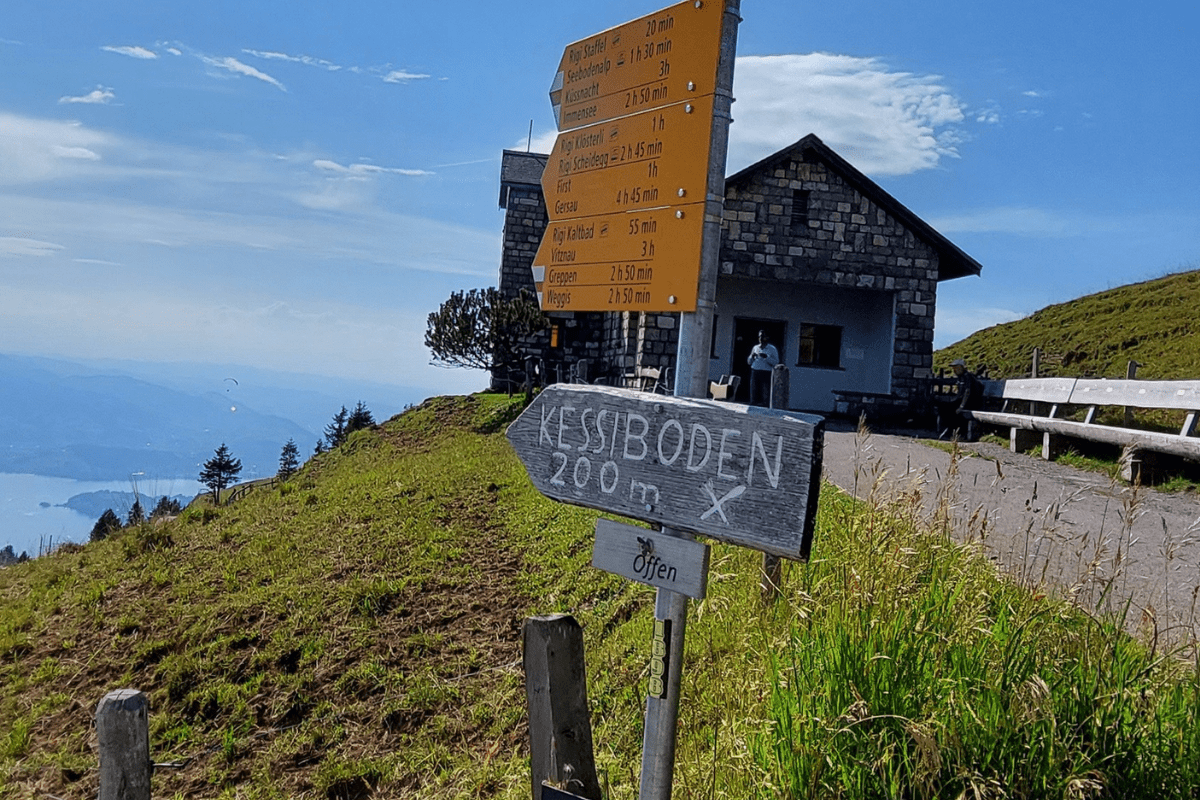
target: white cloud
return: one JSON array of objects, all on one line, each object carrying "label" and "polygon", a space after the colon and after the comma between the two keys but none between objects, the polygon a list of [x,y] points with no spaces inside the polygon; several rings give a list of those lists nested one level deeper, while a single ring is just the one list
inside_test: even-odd
[{"label": "white cloud", "polygon": [[340,71],[342,67],[330,61],[306,55],[295,56],[284,53],[271,51],[261,51],[249,49],[242,49],[244,53],[266,60],[279,60],[322,68],[331,71]]},{"label": "white cloud", "polygon": [[424,176],[436,174],[427,170],[415,169],[383,167],[371,164],[359,163],[346,166],[324,159],[313,160],[313,166],[319,169],[332,172],[350,177],[363,177],[374,174],[395,174],[407,176]]},{"label": "white cloud", "polygon": [[[210,149],[173,145],[98,131],[84,124],[27,118],[0,112],[0,237],[0,340],[13,349],[111,357],[132,353],[169,360],[194,357],[198,350],[227,353],[232,347],[252,361],[292,366],[300,371],[363,376],[393,374],[400,380],[434,386],[467,376],[432,369],[420,344],[426,315],[455,287],[493,283],[500,244],[498,232],[404,213],[403,177],[428,173],[394,166],[334,161],[322,153],[261,151],[245,140],[220,141]],[[314,212],[297,201],[319,188],[358,193],[367,201]],[[138,315],[139,326],[122,325],[132,313]],[[468,390],[485,384],[475,375]],[[347,286],[372,286],[367,294]],[[228,311],[233,295],[240,310]],[[299,272],[313,280],[294,281]]]},{"label": "white cloud", "polygon": [[165,48],[166,52],[176,56],[182,56],[183,54],[181,50],[174,47],[169,46]]},{"label": "white cloud", "polygon": [[271,76],[232,57],[213,57],[199,54],[199,59],[209,66],[225,70],[235,74],[254,78],[270,84],[283,91],[287,91],[283,84]]},{"label": "white cloud", "polygon": [[85,165],[101,160],[98,152],[111,145],[111,137],[88,128],[79,123],[29,118],[0,112],[0,185],[19,184],[61,178],[91,168]]},{"label": "white cloud", "polygon": [[421,346],[426,314],[325,299],[309,302],[241,291],[236,305],[230,303],[228,292],[209,293],[201,285],[184,292],[159,293],[114,277],[81,293],[59,284],[35,289],[0,286],[0,339],[15,352],[58,353],[75,358],[130,358],[167,361],[215,359],[227,363],[232,352],[246,364],[270,365],[272,369],[427,387],[442,393],[468,393],[485,387],[487,375],[467,370],[444,370],[429,366],[429,352]]},{"label": "white cloud", "polygon": [[54,154],[62,158],[96,161],[100,160],[100,156],[92,150],[85,147],[71,147],[55,145],[51,149]]},{"label": "white cloud", "polygon": [[158,55],[154,51],[138,46],[102,46],[102,50],[135,58],[148,60],[153,59],[157,59]]},{"label": "white cloud", "polygon": [[123,265],[121,263],[101,259],[85,258],[74,258],[71,262],[81,264],[87,264],[101,266],[106,266],[119,267]]},{"label": "white cloud", "polygon": [[411,73],[405,70],[392,70],[382,76],[382,81],[390,83],[407,83],[416,80],[427,79],[432,76],[428,74]]},{"label": "white cloud", "polygon": [[535,134],[532,138],[526,137],[513,145],[512,149],[524,151],[528,145],[529,150],[536,153],[551,153],[557,140],[558,132],[555,130],[549,130]]},{"label": "white cloud", "polygon": [[880,59],[822,53],[767,56],[745,56],[737,58],[730,149],[730,166],[736,169],[764,157],[812,132],[868,175],[901,175],[937,166],[941,157],[957,157],[956,146],[964,135],[954,127],[965,120],[964,106],[936,77],[893,71]]},{"label": "white cloud", "polygon": [[87,94],[80,96],[64,96],[59,99],[59,104],[107,104],[116,97],[114,92],[108,88],[101,86]]},{"label": "white cloud", "polygon": [[943,234],[970,233],[1001,233],[1034,238],[1059,238],[1075,235],[1080,232],[1079,224],[1047,210],[1024,207],[1001,207],[972,211],[967,213],[930,218],[929,223]]},{"label": "white cloud", "polygon": [[0,237],[0,257],[25,257],[29,256],[40,257],[48,256],[64,249],[61,245],[46,242],[33,239],[17,237]]}]

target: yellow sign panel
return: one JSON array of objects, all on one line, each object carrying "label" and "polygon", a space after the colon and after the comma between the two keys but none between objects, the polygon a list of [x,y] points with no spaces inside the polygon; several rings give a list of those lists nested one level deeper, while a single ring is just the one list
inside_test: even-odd
[{"label": "yellow sign panel", "polygon": [[704,203],[700,203],[632,212],[622,212],[549,222],[532,266],[543,311],[695,311],[703,222]]},{"label": "yellow sign panel", "polygon": [[712,129],[712,95],[697,103],[683,103],[559,134],[541,181],[547,209],[551,220],[698,202],[704,197]]},{"label": "yellow sign panel", "polygon": [[564,52],[550,94],[559,130],[567,130],[715,93],[724,3],[719,0],[688,0],[568,45]]}]

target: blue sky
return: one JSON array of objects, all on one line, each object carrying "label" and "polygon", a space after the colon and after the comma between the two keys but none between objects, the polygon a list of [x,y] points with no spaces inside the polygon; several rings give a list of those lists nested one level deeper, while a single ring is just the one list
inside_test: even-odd
[{"label": "blue sky", "polygon": [[[453,290],[496,283],[503,215],[497,205],[500,150],[532,145],[545,151],[554,140],[548,89],[565,44],[661,8],[665,3],[618,0],[603,3],[521,2],[152,2],[5,0],[0,24],[0,352],[66,357],[231,363],[453,391],[481,389],[480,375],[431,367],[422,344],[426,316]],[[847,1],[835,4],[742,0],[729,172],[813,132],[984,265],[984,275],[941,284],[936,345],[941,347],[983,327],[1094,291],[1200,265],[1199,68],[1195,57],[1200,10],[1185,3],[1037,2],[978,3]]]}]

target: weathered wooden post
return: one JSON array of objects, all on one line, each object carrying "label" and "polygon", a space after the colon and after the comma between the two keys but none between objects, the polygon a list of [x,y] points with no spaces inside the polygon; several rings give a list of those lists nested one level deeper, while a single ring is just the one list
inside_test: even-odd
[{"label": "weathered wooden post", "polygon": [[96,722],[99,746],[100,781],[99,800],[149,800],[152,768],[149,749],[148,720],[148,700],[144,693],[131,689],[121,689],[109,693],[99,702],[96,713]]},{"label": "weathered wooden post", "polygon": [[542,800],[545,780],[561,786],[574,795],[592,800],[602,800],[594,763],[593,745],[587,696],[585,662],[582,629],[573,617],[559,614],[527,618],[523,633],[523,654],[529,715],[532,791],[532,800]]}]

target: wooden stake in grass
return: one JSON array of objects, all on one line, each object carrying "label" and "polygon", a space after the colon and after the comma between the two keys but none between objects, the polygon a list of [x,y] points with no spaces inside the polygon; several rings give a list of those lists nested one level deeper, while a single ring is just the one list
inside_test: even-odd
[{"label": "wooden stake in grass", "polygon": [[528,618],[524,628],[524,658],[531,744],[532,798],[541,800],[543,781],[548,781],[581,797],[600,800],[601,794],[595,768],[587,693],[582,628],[572,616],[560,614]]},{"label": "wooden stake in grass", "polygon": [[130,688],[109,692],[98,704],[96,715],[100,762],[100,779],[99,800],[150,800],[151,767],[149,751],[148,720],[148,700],[144,693]]}]

